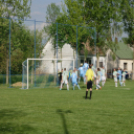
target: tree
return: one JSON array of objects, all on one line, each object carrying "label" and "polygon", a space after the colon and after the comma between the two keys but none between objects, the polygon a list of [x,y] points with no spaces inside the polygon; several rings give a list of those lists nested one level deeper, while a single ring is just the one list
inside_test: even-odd
[{"label": "tree", "polygon": [[[50,22],[55,23],[57,18],[58,18],[59,15],[60,17],[60,6],[56,5],[55,3],[51,3],[51,4],[47,6],[46,19],[47,22]],[[48,36],[50,32],[48,32],[49,30],[49,26],[47,26],[46,25],[45,30],[48,34]],[[54,59],[56,56],[56,48],[55,50],[56,44],[54,47]],[[62,47],[60,47],[61,59],[62,59]],[[55,73],[55,61],[53,61],[53,65],[54,69],[53,67]],[[61,62],[61,69],[62,67],[62,61]],[[49,38],[51,38],[51,33],[50,36]]]},{"label": "tree", "polygon": [[110,55],[111,55],[113,62],[113,66],[111,66],[111,74],[114,67],[114,63],[116,59],[116,51],[119,49],[118,40],[116,37],[114,43],[111,36],[111,38],[107,38],[106,44],[108,45],[106,45],[108,50],[109,48],[111,51]]},{"label": "tree", "polygon": [[[98,1],[92,0],[64,0],[66,6],[62,7],[62,12],[60,16],[56,19],[56,22],[66,24],[72,25],[76,25],[88,27],[95,27],[97,32],[96,37],[97,35],[97,54],[98,60],[96,61],[99,61],[100,49],[103,49],[101,48],[105,47],[105,41],[107,37],[107,31],[108,31],[110,27],[112,22],[111,21],[112,15],[114,15],[114,20],[118,21],[119,19],[119,10],[115,10],[116,8],[119,9],[119,4],[121,0],[109,0],[111,1],[105,0],[96,0]],[[77,41],[76,40],[76,27],[74,26],[68,26],[59,24],[58,27],[58,45],[62,45],[62,46],[66,43],[70,44],[72,48],[76,48]],[[87,32],[86,28],[79,28],[77,29],[78,33],[78,49],[81,50],[86,50],[85,52],[85,56],[86,58],[87,49],[89,53],[90,52],[93,51],[94,41],[94,37],[93,35],[95,34],[93,29],[90,30],[91,34],[89,34],[89,29]],[[56,41],[56,35],[55,37],[56,30],[56,26],[57,25],[53,24],[49,26],[49,33],[53,38],[54,41]],[[114,8],[114,10],[111,6],[112,3]]]},{"label": "tree", "polygon": [[132,45],[130,46],[133,47],[133,55],[132,53],[133,57],[133,68],[132,72],[133,74],[132,78],[134,81],[134,0],[128,0],[130,1],[126,0],[122,0],[121,6],[121,10],[123,18],[124,28],[125,32],[129,33],[128,34],[128,38],[125,39],[125,43]]},{"label": "tree", "polygon": [[55,3],[51,3],[51,4],[47,6],[46,19],[47,22],[55,22],[57,18],[60,14],[60,6],[56,5]]},{"label": "tree", "polygon": [[[30,12],[31,0],[7,0],[9,1],[5,0],[1,0],[0,5],[1,8],[0,13],[1,17],[10,18],[15,18],[24,20],[25,18],[30,17]],[[3,49],[6,55],[5,54],[6,60],[6,82],[8,85],[8,66],[9,58],[8,53],[9,55],[8,47],[9,42],[8,38],[9,34],[9,20],[1,18],[0,21],[0,27],[1,31],[0,34],[2,35],[0,40],[0,47],[3,46]],[[22,24],[22,21],[18,21],[18,24]],[[13,45],[15,44],[11,43],[12,45],[12,52],[14,47]],[[12,25],[14,23],[13,19],[12,21]],[[12,26],[10,30],[12,30]]]}]

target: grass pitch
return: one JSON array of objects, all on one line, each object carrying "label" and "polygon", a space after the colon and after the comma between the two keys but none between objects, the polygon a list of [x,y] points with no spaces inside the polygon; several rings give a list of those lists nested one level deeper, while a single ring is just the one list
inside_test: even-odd
[{"label": "grass pitch", "polygon": [[69,91],[65,90],[59,91],[58,88],[22,90],[17,88],[7,88],[4,86],[0,85],[0,134],[134,134],[134,81],[126,81],[126,87],[121,87],[115,88],[113,80],[108,80],[104,88],[100,91],[93,90],[92,100],[85,100],[85,92],[86,88],[85,85],[81,85],[82,91],[77,89],[73,91],[71,87]]}]

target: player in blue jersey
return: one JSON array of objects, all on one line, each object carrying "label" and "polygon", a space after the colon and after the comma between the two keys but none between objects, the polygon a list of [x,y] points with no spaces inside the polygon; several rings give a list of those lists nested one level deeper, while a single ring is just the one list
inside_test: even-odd
[{"label": "player in blue jersey", "polygon": [[71,80],[72,70],[69,70],[69,75],[68,80],[70,84]]},{"label": "player in blue jersey", "polygon": [[72,84],[73,86],[73,90],[75,90],[75,85],[77,85],[78,89],[81,90],[79,84],[78,86],[77,77],[75,70],[74,70],[71,76]]},{"label": "player in blue jersey", "polygon": [[87,62],[86,60],[83,66],[84,70],[86,70],[87,71],[89,67],[88,63]]},{"label": "player in blue jersey", "polygon": [[84,70],[82,66],[82,63],[81,65],[78,70],[79,70],[79,83],[81,79],[82,77],[84,82]]},{"label": "player in blue jersey", "polygon": [[120,85],[122,86],[122,72],[120,68],[119,67],[117,72]]},{"label": "player in blue jersey", "polygon": [[86,79],[85,75],[87,70],[88,70],[89,66],[87,62],[86,60],[83,66],[84,72],[84,83],[86,83]]}]

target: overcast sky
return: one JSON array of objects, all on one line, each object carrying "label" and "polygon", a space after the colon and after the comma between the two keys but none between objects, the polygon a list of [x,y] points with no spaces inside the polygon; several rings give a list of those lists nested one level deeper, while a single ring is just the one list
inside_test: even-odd
[{"label": "overcast sky", "polygon": [[32,0],[31,11],[31,18],[29,19],[35,20],[36,19],[38,21],[45,21],[45,17],[47,8],[48,5],[52,3],[57,3],[55,4],[60,5],[62,1],[65,1],[63,0]]}]

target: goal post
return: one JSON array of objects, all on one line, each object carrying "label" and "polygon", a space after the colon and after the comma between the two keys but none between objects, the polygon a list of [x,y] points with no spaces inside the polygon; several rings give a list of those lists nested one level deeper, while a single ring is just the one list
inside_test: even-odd
[{"label": "goal post", "polygon": [[59,60],[52,58],[28,58],[24,63],[23,61],[22,68],[23,66],[23,71],[22,76],[23,74],[22,81],[22,89],[36,88],[40,88],[56,86],[58,85],[58,72],[62,70],[60,69],[66,68],[69,72],[69,70],[73,70],[75,66],[75,59],[57,59]]}]

